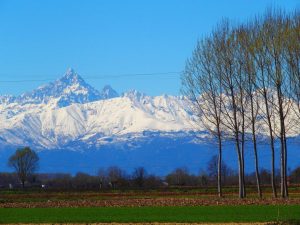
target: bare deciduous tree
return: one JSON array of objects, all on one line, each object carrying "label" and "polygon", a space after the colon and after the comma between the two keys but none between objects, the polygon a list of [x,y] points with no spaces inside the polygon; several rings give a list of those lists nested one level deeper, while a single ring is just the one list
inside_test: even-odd
[{"label": "bare deciduous tree", "polygon": [[13,168],[16,172],[22,184],[23,189],[25,187],[25,183],[30,175],[31,175],[37,170],[38,166],[39,157],[38,156],[35,152],[28,147],[26,147],[22,149],[19,149],[9,158],[8,165]]},{"label": "bare deciduous tree", "polygon": [[[191,58],[187,62],[182,81],[184,91],[204,126],[219,140],[219,165],[218,190],[221,197],[221,178],[222,140],[234,141],[237,154],[239,171],[239,196],[242,198],[246,196],[245,181],[245,143],[251,140],[253,147],[258,195],[262,197],[260,182],[257,135],[268,135],[270,141],[271,157],[271,183],[274,197],[277,197],[275,178],[275,140],[280,140],[281,197],[288,197],[287,176],[287,159],[288,151],[287,138],[291,131],[299,124],[300,116],[300,11],[289,15],[280,10],[268,10],[265,15],[243,25],[233,26],[227,21],[223,22],[209,37],[199,42]],[[299,115],[296,120],[294,114]]]},{"label": "bare deciduous tree", "polygon": [[216,56],[215,49],[211,40],[207,38],[206,40],[199,42],[193,54],[192,58],[187,61],[186,67],[182,77],[183,89],[184,94],[188,97],[191,108],[198,117],[201,125],[202,125],[217,139],[218,147],[218,192],[220,197],[222,197],[222,184],[221,180],[222,174],[222,130],[221,123],[222,91],[221,78],[220,74],[217,74],[216,66]]},{"label": "bare deciduous tree", "polygon": [[132,178],[138,187],[140,187],[140,188],[144,186],[145,181],[147,177],[147,173],[145,169],[146,168],[140,167],[136,168],[135,168],[132,175]]}]

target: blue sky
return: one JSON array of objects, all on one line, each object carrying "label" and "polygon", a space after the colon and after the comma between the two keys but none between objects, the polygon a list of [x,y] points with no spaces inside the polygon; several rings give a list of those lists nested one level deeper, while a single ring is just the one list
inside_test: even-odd
[{"label": "blue sky", "polygon": [[[184,68],[185,61],[191,54],[197,40],[209,33],[222,18],[228,18],[235,22],[242,22],[272,6],[284,8],[288,11],[300,7],[300,0],[283,0],[279,1],[265,0],[209,0],[205,1],[197,0],[131,0],[125,1],[105,0],[0,0],[0,94],[21,94],[49,81],[42,80],[54,80],[62,76],[68,67],[73,67],[89,83],[98,89],[102,88],[105,84],[109,84],[120,93],[130,89],[136,89],[151,95],[168,94],[179,94],[180,88],[180,79],[177,73],[146,76],[118,76],[129,74],[140,74],[178,72]],[[26,83],[22,80],[35,80]],[[19,81],[17,82],[3,82],[5,81]]]}]

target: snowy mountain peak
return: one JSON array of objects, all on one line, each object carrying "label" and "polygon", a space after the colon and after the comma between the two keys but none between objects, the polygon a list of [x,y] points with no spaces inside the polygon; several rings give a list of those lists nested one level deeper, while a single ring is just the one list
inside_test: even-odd
[{"label": "snowy mountain peak", "polygon": [[74,70],[70,68],[66,72],[63,77],[55,81],[55,82],[44,85],[30,92],[23,94],[17,98],[18,102],[23,104],[34,103],[34,104],[41,103],[56,102],[59,107],[63,107],[69,105],[73,103],[84,103],[98,100],[102,99],[100,93],[84,81]]},{"label": "snowy mountain peak", "polygon": [[105,85],[102,90],[101,93],[102,98],[104,99],[108,99],[112,98],[119,97],[119,94],[109,85]]},{"label": "snowy mountain peak", "polygon": [[190,130],[191,124],[194,120],[192,115],[186,110],[185,102],[171,96],[161,96],[151,97],[135,90],[124,93],[122,97],[118,97],[118,93],[107,84],[100,92],[95,89],[84,81],[73,69],[68,69],[60,79],[17,97],[9,96],[0,96],[0,147],[5,145],[10,146],[15,146],[24,145],[37,147],[41,149],[64,148],[73,148],[75,144],[80,149],[82,145],[91,147],[96,146],[100,146],[108,143],[127,139],[127,137],[133,138],[144,137],[145,131],[166,132],[176,132]]},{"label": "snowy mountain peak", "polygon": [[67,70],[65,75],[67,76],[71,75],[76,74],[73,68],[71,67],[70,66]]},{"label": "snowy mountain peak", "polygon": [[8,104],[14,102],[15,98],[14,96],[10,95],[4,95],[0,96],[0,104]]},{"label": "snowy mountain peak", "polygon": [[138,101],[142,99],[142,98],[146,96],[146,94],[140,92],[134,89],[132,90],[130,90],[122,94],[123,97],[126,97],[132,100],[138,100]]},{"label": "snowy mountain peak", "polygon": [[63,76],[59,79],[54,82],[41,86],[34,90],[30,92],[25,93],[17,97],[9,96],[0,96],[0,104],[7,104],[15,102],[22,105],[27,104],[46,104],[50,103],[55,105],[53,106],[64,107],[70,105],[74,103],[86,103],[104,99],[118,97],[118,93],[109,86],[108,85],[103,88],[102,92],[100,92],[85,82],[83,78],[76,72],[70,67]]},{"label": "snowy mountain peak", "polygon": [[68,68],[68,69],[63,77],[58,80],[59,81],[70,85],[78,83],[81,84],[85,85],[85,82],[82,77],[77,74],[74,70],[73,68]]}]

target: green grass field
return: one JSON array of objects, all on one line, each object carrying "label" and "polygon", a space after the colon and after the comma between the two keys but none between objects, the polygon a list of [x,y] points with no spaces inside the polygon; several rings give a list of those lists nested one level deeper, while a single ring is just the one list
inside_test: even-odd
[{"label": "green grass field", "polygon": [[0,208],[0,223],[71,223],[80,222],[84,223],[101,222],[264,222],[275,221],[300,220],[300,205],[276,206],[271,205],[267,206],[259,206],[251,205],[249,206],[210,206],[188,207],[122,207],[86,208]]}]

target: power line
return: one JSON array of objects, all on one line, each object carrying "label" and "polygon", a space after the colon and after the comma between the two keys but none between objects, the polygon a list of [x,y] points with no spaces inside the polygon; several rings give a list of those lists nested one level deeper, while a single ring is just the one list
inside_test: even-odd
[{"label": "power line", "polygon": [[[166,76],[163,78],[176,78],[182,73],[180,72],[161,72],[159,73],[143,73],[123,74],[119,74],[115,75],[111,74],[112,75],[105,74],[107,75],[102,74],[102,75],[93,76],[83,77],[84,79],[89,80],[111,79],[119,78],[134,77],[140,77],[159,76]],[[45,78],[43,79],[33,79],[13,80],[0,80],[0,83],[14,83],[33,82],[41,82],[52,81],[55,79],[53,78]],[[9,76],[7,73],[5,76]],[[0,74],[3,75],[5,74]]]}]

